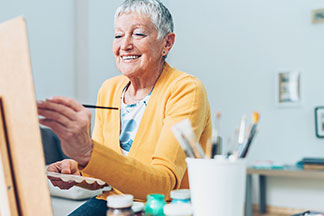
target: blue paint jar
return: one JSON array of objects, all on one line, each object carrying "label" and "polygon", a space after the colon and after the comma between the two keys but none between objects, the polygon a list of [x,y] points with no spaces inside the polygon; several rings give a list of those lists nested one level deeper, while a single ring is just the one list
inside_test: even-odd
[{"label": "blue paint jar", "polygon": [[178,189],[180,190],[175,190],[171,191],[170,196],[172,199],[171,203],[191,203],[191,201],[190,190],[188,189]]}]

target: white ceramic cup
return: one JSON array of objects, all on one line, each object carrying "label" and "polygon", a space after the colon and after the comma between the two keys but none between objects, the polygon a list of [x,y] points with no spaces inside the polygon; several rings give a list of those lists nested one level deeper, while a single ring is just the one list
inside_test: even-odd
[{"label": "white ceramic cup", "polygon": [[224,160],[210,159],[199,159],[187,158],[186,160],[188,167],[190,189],[191,191],[191,200],[195,216],[211,216],[215,215],[224,216],[243,216],[244,214],[245,193],[246,183],[246,161],[242,159],[234,160],[230,160],[222,159]]}]

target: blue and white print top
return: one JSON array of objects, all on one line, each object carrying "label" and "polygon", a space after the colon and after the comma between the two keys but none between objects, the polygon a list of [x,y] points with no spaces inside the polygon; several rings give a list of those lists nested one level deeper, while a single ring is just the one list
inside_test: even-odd
[{"label": "blue and white print top", "polygon": [[125,104],[124,101],[124,95],[126,90],[129,85],[127,85],[124,90],[122,94],[121,101],[121,123],[120,144],[121,150],[123,154],[127,156],[131,147],[136,134],[143,115],[146,107],[148,103],[152,91],[144,98],[140,101],[134,104]]}]

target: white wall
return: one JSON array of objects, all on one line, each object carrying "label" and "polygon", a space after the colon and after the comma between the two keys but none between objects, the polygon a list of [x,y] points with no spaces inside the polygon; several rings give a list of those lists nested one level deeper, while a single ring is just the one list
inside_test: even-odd
[{"label": "white wall", "polygon": [[[174,15],[177,37],[171,63],[178,68],[196,75],[203,81],[207,88],[211,104],[212,111],[219,110],[223,113],[222,130],[225,137],[229,136],[239,122],[243,113],[251,114],[255,109],[261,113],[260,131],[249,155],[249,160],[262,159],[271,159],[280,162],[292,163],[304,156],[319,156],[324,155],[324,141],[315,138],[313,111],[314,106],[323,104],[324,100],[319,87],[324,80],[322,51],[324,47],[323,39],[324,33],[324,25],[313,25],[310,21],[310,10],[316,1],[298,1],[292,0],[283,2],[278,0],[266,1],[261,2],[256,0],[241,1],[221,0],[216,1],[200,0],[198,8],[196,3],[192,1],[172,1],[171,8]],[[302,89],[304,102],[301,107],[284,109],[276,107],[275,100],[275,74],[277,69],[281,67],[295,69],[302,68]]]},{"label": "white wall", "polygon": [[114,58],[112,53],[113,29],[113,23],[114,13],[121,1],[117,0],[108,1],[104,0],[98,0],[94,1],[89,1],[89,76],[89,86],[90,98],[89,98],[92,103],[96,102],[97,93],[103,81],[107,79],[120,74],[116,68]]},{"label": "white wall", "polygon": [[75,96],[74,55],[74,0],[58,0],[54,1],[44,0],[30,0],[26,1],[20,0],[14,0],[6,1],[2,0],[0,6],[0,22],[22,15],[26,17],[28,32],[30,53],[34,79],[34,83],[36,91],[36,98],[41,99],[56,95],[63,95],[71,97]]}]

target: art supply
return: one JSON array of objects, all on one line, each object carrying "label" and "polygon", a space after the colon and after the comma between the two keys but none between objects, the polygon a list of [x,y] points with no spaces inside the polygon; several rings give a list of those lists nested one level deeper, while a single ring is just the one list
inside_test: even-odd
[{"label": "art supply", "polygon": [[106,215],[109,216],[133,216],[134,214],[132,208],[131,209],[133,202],[133,196],[131,195],[112,195],[107,197],[107,205],[109,209],[108,210]]},{"label": "art supply", "polygon": [[180,145],[184,151],[187,157],[194,158],[195,156],[194,152],[189,142],[182,131],[179,129],[177,124],[171,128],[173,133]]},{"label": "art supply", "polygon": [[215,133],[216,137],[220,135],[220,124],[221,112],[216,112],[215,119],[215,127],[216,135]]},{"label": "art supply", "polygon": [[239,133],[238,142],[239,145],[244,143],[245,142],[245,138],[246,124],[247,119],[246,115],[243,115],[241,120]]},{"label": "art supply", "polygon": [[225,156],[229,156],[235,153],[236,154],[237,154],[239,146],[238,147],[238,142],[237,142],[239,134],[239,128],[235,128],[231,136],[230,138],[229,136],[227,143],[228,143]]},{"label": "art supply", "polygon": [[192,206],[194,211],[195,216],[221,215],[232,216],[244,216],[245,186],[246,188],[246,161],[243,159],[230,160],[226,159],[203,159],[187,158],[186,160],[188,167],[189,180]]},{"label": "art supply", "polygon": [[199,143],[196,141],[192,141],[191,145],[195,147],[193,148],[196,155],[199,155],[198,158],[205,158],[205,154]]},{"label": "art supply", "polygon": [[171,130],[172,130],[174,135],[178,141],[188,157],[203,158],[205,158],[205,155],[200,145],[197,140],[196,136],[193,130],[189,119],[185,119],[172,126]]},{"label": "art supply", "polygon": [[220,122],[221,114],[220,112],[216,112],[215,121],[215,126],[213,130],[212,139],[212,149],[211,158],[212,158],[216,155],[222,154],[222,139],[220,135]]},{"label": "art supply", "polygon": [[163,209],[163,208],[166,204],[165,200],[165,196],[161,194],[149,194],[151,195],[147,195],[147,201],[145,205],[145,216],[164,216]]},{"label": "art supply", "polygon": [[54,172],[48,172],[48,171],[46,172],[48,177],[58,178],[65,182],[74,181],[72,182],[80,183],[84,182],[88,184],[97,184],[101,186],[107,185],[108,186],[105,182],[99,179],[94,178],[90,177],[87,177],[78,175],[66,174]]},{"label": "art supply", "polygon": [[134,213],[134,216],[144,216],[144,203],[140,202],[133,202],[132,209]]},{"label": "art supply", "polygon": [[212,157],[212,149],[213,147],[212,140],[210,139],[207,140],[206,149],[206,153],[205,154],[206,158],[211,159]]},{"label": "art supply", "polygon": [[193,214],[193,210],[191,204],[187,203],[172,203],[164,206],[164,212],[165,216],[192,216]]},{"label": "art supply", "polygon": [[305,212],[292,215],[293,216],[324,216],[324,213],[309,211],[307,211]]},{"label": "art supply", "polygon": [[172,199],[171,203],[190,203],[191,201],[190,190],[188,189],[181,189],[177,190],[173,190],[170,192],[170,196]]},{"label": "art supply", "polygon": [[84,107],[89,108],[103,109],[107,109],[118,110],[118,108],[116,107],[111,107],[99,106],[84,104],[82,104]]},{"label": "art supply", "polygon": [[248,152],[250,146],[256,133],[257,124],[258,124],[260,116],[258,112],[254,112],[253,115],[253,124],[250,131],[248,139],[246,143],[247,144],[244,144],[243,148],[239,155],[240,158],[245,158]]},{"label": "art supply", "polygon": [[216,139],[213,135],[212,148],[212,158],[216,156],[214,155],[221,155],[222,153],[222,138],[221,136],[217,136]]}]

